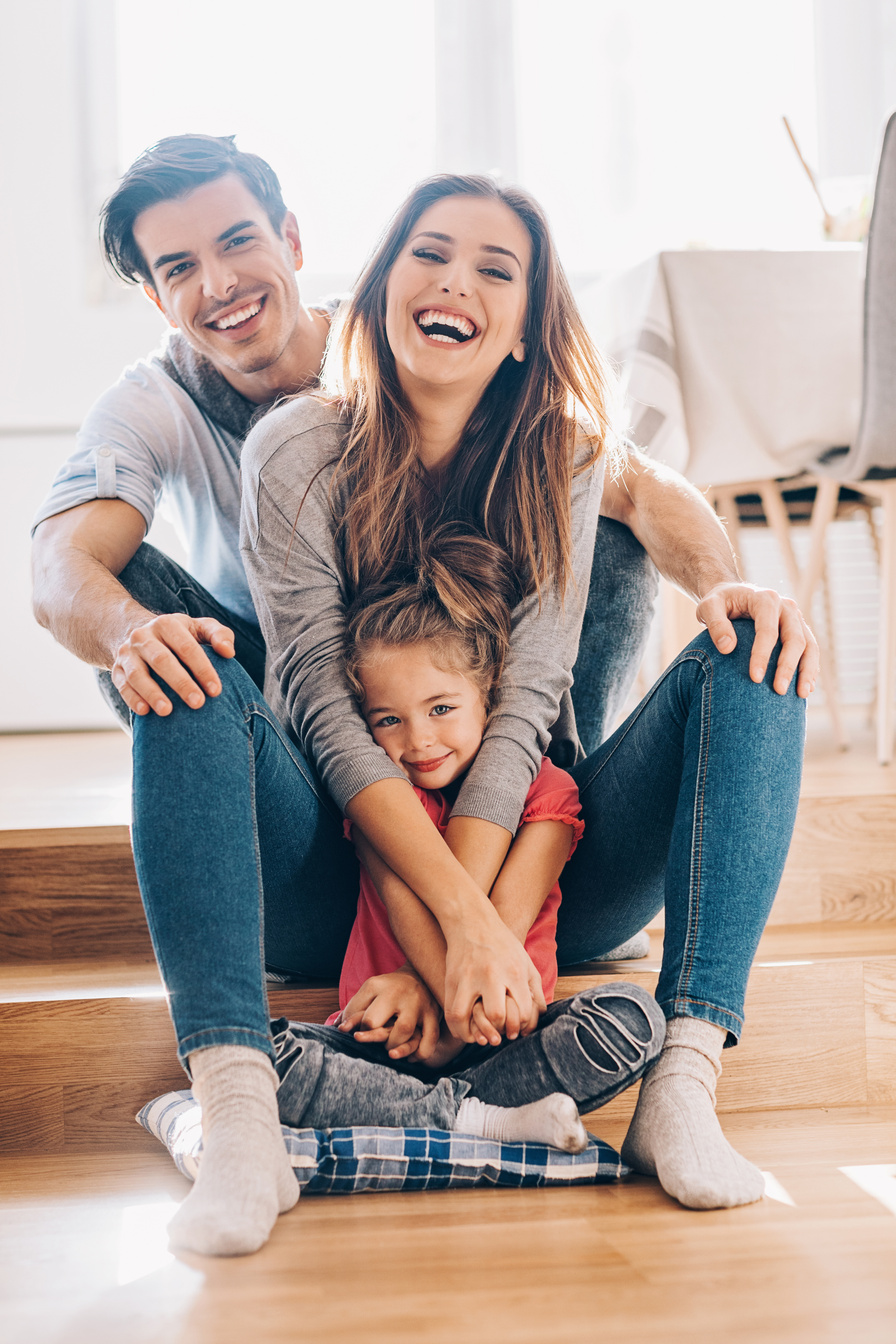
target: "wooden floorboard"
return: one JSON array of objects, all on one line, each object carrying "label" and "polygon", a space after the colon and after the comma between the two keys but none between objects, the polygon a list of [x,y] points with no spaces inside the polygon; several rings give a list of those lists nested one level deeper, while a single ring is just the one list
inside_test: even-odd
[{"label": "wooden floorboard", "polygon": [[222,1262],[166,1256],[162,1224],[188,1188],[158,1145],[125,1161],[121,1156],[0,1158],[6,1206],[0,1239],[0,1287],[4,1300],[4,1344],[157,1344],[295,1344],[455,1344],[459,1341],[517,1344],[641,1343],[656,1339],[681,1344],[892,1344],[896,1305],[896,1217],[841,1169],[859,1167],[886,1189],[896,1114],[894,1107],[732,1117],[740,1148],[774,1178],[792,1204],[767,1199],[746,1208],[701,1214],[682,1210],[646,1177],[602,1187],[521,1191],[490,1189],[305,1198],[277,1224],[269,1245],[256,1256]]}]

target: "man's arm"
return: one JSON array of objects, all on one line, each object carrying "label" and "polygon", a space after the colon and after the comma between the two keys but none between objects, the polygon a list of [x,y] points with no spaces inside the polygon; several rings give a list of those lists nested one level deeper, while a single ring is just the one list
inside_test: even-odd
[{"label": "man's arm", "polygon": [[777,640],[782,644],[774,681],[774,691],[784,694],[798,668],[797,695],[807,697],[814,688],[818,670],[818,648],[813,635],[794,601],[768,589],[761,589],[741,581],[725,528],[700,492],[677,473],[631,449],[625,469],[617,476],[606,480],[600,512],[629,526],[663,575],[697,601],[697,618],[704,624],[720,653],[731,653],[737,641],[732,618],[750,617],[756,629],[749,671],[753,681],[761,681]]},{"label": "man's arm", "polygon": [[205,702],[203,692],[218,695],[221,686],[200,644],[209,643],[221,656],[233,657],[233,633],[213,618],[194,619],[182,614],[154,614],[133,599],[116,578],[141,545],[147,528],[141,512],[121,499],[96,499],[47,518],[36,528],[33,545],[33,604],[36,620],[77,657],[94,666],[112,670],[112,680],[129,707],[137,714],[170,714],[172,705],[151,672],[195,709]]}]

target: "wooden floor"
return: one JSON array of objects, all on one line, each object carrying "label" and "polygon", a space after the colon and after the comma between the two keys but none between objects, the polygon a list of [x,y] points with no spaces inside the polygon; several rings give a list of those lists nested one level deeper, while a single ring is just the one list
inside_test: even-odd
[{"label": "wooden floor", "polygon": [[[162,1150],[132,1119],[136,1106],[165,1086],[180,1085],[166,1008],[142,923],[126,842],[129,752],[123,734],[76,734],[66,738],[0,738],[0,1338],[4,1344],[243,1344],[248,1341],[372,1344],[563,1344],[584,1341],[679,1344],[896,1344],[896,771],[875,766],[869,732],[856,722],[852,752],[834,752],[822,714],[812,719],[800,815],[790,863],[751,978],[745,1042],[726,1056],[718,1108],[730,1140],[766,1173],[768,1197],[749,1208],[708,1213],[685,1211],[644,1177],[602,1187],[544,1191],[477,1190],[306,1198],[278,1223],[268,1247],[246,1260],[217,1262],[167,1254],[164,1224],[189,1187]],[[621,975],[652,985],[661,950],[660,928],[645,961],[572,968],[561,991]],[[333,985],[273,990],[271,1009],[319,1019],[333,1002]],[[591,1128],[616,1147],[622,1142],[632,1094],[587,1119]]]}]

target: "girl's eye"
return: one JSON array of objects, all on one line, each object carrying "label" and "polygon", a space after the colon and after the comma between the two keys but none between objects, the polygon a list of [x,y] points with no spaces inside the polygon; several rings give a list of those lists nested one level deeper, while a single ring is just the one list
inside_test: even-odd
[{"label": "girl's eye", "polygon": [[398,724],[400,721],[398,717],[393,715],[387,715],[373,725],[376,728],[387,728]]},{"label": "girl's eye", "polygon": [[508,272],[499,267],[486,267],[482,269],[482,273],[501,280],[510,281],[512,278]]},{"label": "girl's eye", "polygon": [[432,715],[441,717],[450,712],[455,707],[447,705],[436,705],[431,711]]},{"label": "girl's eye", "polygon": [[431,249],[422,247],[412,249],[412,254],[415,258],[442,263],[445,259],[441,254]]}]

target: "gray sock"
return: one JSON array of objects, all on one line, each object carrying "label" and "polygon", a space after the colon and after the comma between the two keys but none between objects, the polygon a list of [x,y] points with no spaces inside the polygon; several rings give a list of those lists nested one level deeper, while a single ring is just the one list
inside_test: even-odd
[{"label": "gray sock", "polygon": [[194,1094],[202,1109],[203,1151],[195,1184],[169,1225],[169,1239],[173,1248],[209,1255],[237,1255],[252,1253],[265,1243],[279,1214],[293,1207],[300,1194],[283,1141],[277,1105],[277,1075],[266,1053],[244,1046],[221,1046],[200,1050],[189,1055]]},{"label": "gray sock", "polygon": [[581,1122],[575,1103],[572,1098],[562,1093],[554,1093],[537,1101],[520,1107],[508,1108],[487,1104],[477,1098],[465,1097],[459,1106],[454,1128],[458,1131],[510,1143],[530,1142],[545,1144],[570,1152],[581,1152],[587,1145],[587,1134]]},{"label": "gray sock", "polygon": [[724,1137],[715,1112],[715,1083],[721,1072],[720,1058],[725,1038],[724,1030],[702,1019],[683,1017],[668,1021],[665,1043],[659,1059],[643,1079],[637,1107],[622,1148],[622,1160],[643,1174],[656,1175],[665,1191],[687,1207],[697,1209],[731,1207],[760,1200],[764,1192],[764,1179],[759,1169],[735,1151]]}]

